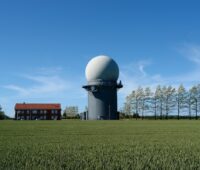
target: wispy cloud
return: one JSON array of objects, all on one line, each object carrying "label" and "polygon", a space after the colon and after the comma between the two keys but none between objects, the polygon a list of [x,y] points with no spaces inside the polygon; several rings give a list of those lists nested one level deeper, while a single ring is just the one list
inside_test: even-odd
[{"label": "wispy cloud", "polygon": [[[71,76],[71,72],[67,72],[68,68],[62,69],[64,68],[57,66],[59,67],[41,67],[34,70],[30,73],[21,73],[15,74],[15,76],[14,81],[9,84],[4,85],[3,88],[8,90],[13,91],[12,97],[13,96],[16,98],[21,98],[23,101],[35,98],[39,99],[46,98],[51,99],[62,98],[63,100],[69,96],[73,99],[74,98],[78,98],[76,97],[82,98],[86,97],[84,93],[84,90],[81,89],[81,81],[84,81],[78,76]],[[76,93],[81,93],[79,94]]]},{"label": "wispy cloud", "polygon": [[191,61],[198,65],[200,65],[200,45],[194,44],[190,44],[186,43],[188,44],[185,43],[184,45],[180,50],[180,51],[182,54],[182,55],[186,57]]},{"label": "wispy cloud", "polygon": [[27,95],[27,89],[23,88],[24,87],[19,87],[19,86],[12,84],[7,85],[3,86],[4,88],[12,90],[18,92],[20,94]]},{"label": "wispy cloud", "polygon": [[177,88],[180,84],[184,84],[186,88],[190,88],[191,86],[196,84],[199,83],[200,77],[200,45],[187,44],[185,44],[176,52],[180,52],[183,58],[185,58],[192,62],[194,65],[193,69],[182,73],[183,74],[175,75],[164,76],[159,72],[155,74],[152,74],[146,71],[147,66],[148,67],[152,67],[154,63],[144,59],[140,61],[134,62],[132,62],[137,64],[129,64],[125,66],[122,66],[122,68],[120,74],[120,78],[121,78],[124,85],[124,87],[120,92],[121,97],[124,97],[131,93],[131,91],[135,89],[139,86],[147,87],[148,86],[152,88],[153,89],[155,89],[157,85],[171,85]]},{"label": "wispy cloud", "polygon": [[163,84],[166,82],[160,74],[156,74],[152,75],[147,72],[146,69],[147,67],[151,67],[152,66],[152,62],[149,60],[140,60],[142,61],[133,62],[127,65],[123,66],[122,67],[120,74],[120,78],[122,81],[124,85],[124,88],[120,90],[120,93],[121,97],[124,97],[131,93],[131,91],[135,89],[139,86],[143,86],[144,87],[149,86],[153,88],[159,84]]},{"label": "wispy cloud", "polygon": [[142,60],[137,63],[140,73],[143,75],[144,78],[147,74],[145,70],[146,67],[151,65],[151,64],[150,60]]},{"label": "wispy cloud", "polygon": [[[2,102],[6,105],[10,102],[9,106],[13,106],[17,101],[36,101],[40,102],[42,101],[49,102],[49,99],[57,100],[65,106],[68,104],[76,104],[82,107],[86,104],[87,93],[81,87],[85,80],[85,79],[81,77],[77,78],[67,76],[63,76],[64,71],[62,67],[48,68],[43,67],[36,70],[30,74],[26,74],[18,75],[18,80],[9,84],[4,85],[4,88],[8,90],[8,91],[12,91],[14,95],[10,96],[6,96]],[[156,67],[154,61],[144,58],[139,61],[130,61],[129,64],[121,65],[120,68],[120,78],[124,86],[119,92],[119,102],[121,106],[124,102],[125,97],[129,94],[135,89],[139,86],[147,87],[148,86],[155,89],[158,84],[163,85],[171,85],[177,87],[182,83],[188,88],[195,84],[199,83],[200,77],[200,45],[190,45],[183,45],[176,53],[181,52],[183,59],[186,58],[194,66],[191,70],[183,72],[182,74],[177,75],[173,75],[163,76],[159,70],[153,74],[147,71],[152,69],[150,67]]]},{"label": "wispy cloud", "polygon": [[7,95],[1,96],[0,100],[2,105],[5,106],[4,108],[8,115],[13,116],[13,109],[16,102],[61,102],[63,109],[67,105],[78,105],[81,110],[85,107],[87,94],[81,87],[81,83],[82,79],[77,76],[76,78],[70,79],[70,76],[67,76],[66,72],[64,72],[62,68],[58,67],[54,68],[47,68],[43,67],[45,68],[40,68],[36,70],[30,74],[21,74],[15,75],[15,81],[9,84],[3,86],[4,90]]},{"label": "wispy cloud", "polygon": [[53,94],[62,92],[70,88],[70,82],[68,82],[62,78],[58,76],[37,76],[27,75],[23,77],[23,82],[24,80],[27,84],[27,81],[30,81],[29,84],[31,83],[31,85],[24,87],[26,86],[21,86],[14,84],[5,85],[4,87],[7,89],[9,89],[17,92],[18,94],[18,95],[26,97],[35,96],[37,95],[42,96],[46,94],[50,95]]},{"label": "wispy cloud", "polygon": [[41,67],[36,69],[38,70],[35,70],[35,73],[42,75],[57,75],[63,72],[63,68],[58,66],[59,67]]}]

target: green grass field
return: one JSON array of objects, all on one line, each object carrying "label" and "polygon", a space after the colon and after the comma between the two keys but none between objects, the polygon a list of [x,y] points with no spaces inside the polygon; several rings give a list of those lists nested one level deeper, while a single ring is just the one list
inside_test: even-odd
[{"label": "green grass field", "polygon": [[101,170],[106,169],[191,169],[200,169],[200,121],[190,120],[165,120],[159,121],[148,120],[98,121],[93,121],[63,120],[61,121],[0,121],[0,169],[37,169],[82,169],[97,169]]}]

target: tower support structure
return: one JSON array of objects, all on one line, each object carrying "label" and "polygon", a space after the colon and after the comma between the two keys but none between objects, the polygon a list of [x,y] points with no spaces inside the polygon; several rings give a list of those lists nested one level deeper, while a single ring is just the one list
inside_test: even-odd
[{"label": "tower support structure", "polygon": [[87,83],[89,84],[82,87],[88,91],[88,110],[87,114],[89,114],[86,116],[88,120],[117,120],[119,119],[119,115],[117,111],[117,90],[123,87],[121,80],[118,84],[117,81],[108,81],[100,80],[96,80],[94,81],[90,81]]}]

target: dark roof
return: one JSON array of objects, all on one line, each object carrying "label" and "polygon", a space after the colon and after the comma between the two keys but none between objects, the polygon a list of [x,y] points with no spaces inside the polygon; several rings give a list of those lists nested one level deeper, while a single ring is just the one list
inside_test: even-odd
[{"label": "dark roof", "polygon": [[61,109],[61,105],[57,103],[50,103],[46,104],[38,103],[17,103],[15,106],[15,110],[24,110],[22,109],[26,110],[29,109],[27,110],[32,109],[47,109],[45,110],[52,109]]}]

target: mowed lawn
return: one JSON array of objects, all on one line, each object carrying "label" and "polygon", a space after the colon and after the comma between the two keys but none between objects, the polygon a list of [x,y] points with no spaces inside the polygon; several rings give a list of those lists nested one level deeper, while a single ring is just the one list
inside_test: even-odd
[{"label": "mowed lawn", "polygon": [[200,169],[200,120],[190,120],[131,120],[109,121],[90,121],[68,120],[60,121],[0,121],[0,169],[37,169],[82,169],[97,169],[101,170],[106,169],[194,169]]}]

